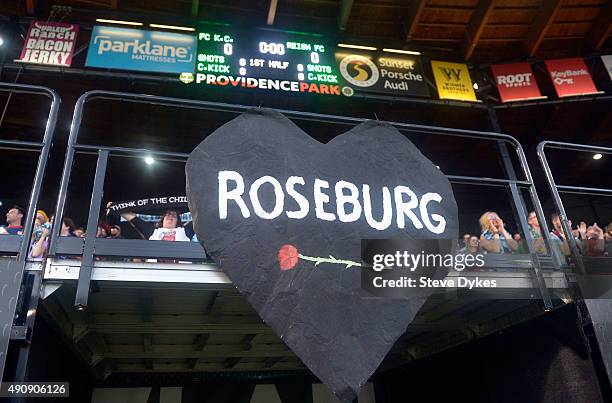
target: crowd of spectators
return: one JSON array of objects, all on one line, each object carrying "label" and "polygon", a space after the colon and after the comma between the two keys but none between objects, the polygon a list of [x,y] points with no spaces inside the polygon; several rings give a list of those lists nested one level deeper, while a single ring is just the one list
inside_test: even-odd
[{"label": "crowd of spectators", "polygon": [[[464,234],[458,253],[467,254],[488,253],[499,254],[522,254],[530,252],[525,239],[520,233],[510,233],[500,215],[495,212],[487,211],[479,218],[480,234]],[[162,241],[197,241],[191,221],[183,225],[178,209],[167,209],[156,223],[146,222],[133,212],[125,212],[120,215],[135,231],[137,238]],[[573,237],[581,255],[597,257],[606,256],[612,257],[612,222],[602,229],[596,222],[590,225],[583,221],[576,227],[569,221]],[[30,258],[43,258],[47,251],[52,227],[54,223],[54,216],[49,217],[45,211],[37,209],[30,244]],[[566,263],[566,257],[570,255],[568,240],[558,215],[554,213],[551,217],[552,228],[550,234],[550,254],[561,264]],[[0,234],[23,235],[23,221],[26,215],[24,209],[14,205],[6,214],[6,226],[0,226]],[[548,254],[547,248],[536,213],[532,211],[526,216],[530,236],[533,241],[533,247],[538,254]],[[121,225],[111,225],[104,221],[99,221],[97,228],[96,238],[124,239]],[[63,217],[59,235],[65,237],[85,237],[86,233],[83,227],[77,227],[71,218]]]},{"label": "crowd of spectators", "polygon": [[[460,243],[459,253],[469,254],[484,253],[506,254],[510,253],[521,254],[529,253],[529,249],[523,236],[519,233],[511,234],[507,229],[504,222],[496,212],[487,211],[479,219],[481,231],[479,235],[465,233]],[[585,256],[598,257],[612,257],[612,222],[603,229],[596,223],[589,225],[582,220],[579,225],[575,226],[569,221],[572,231],[571,235],[575,240],[580,253]],[[550,254],[561,264],[565,264],[566,257],[570,255],[570,249],[567,237],[558,214],[553,214],[551,218],[552,228],[550,232]],[[542,230],[536,214],[533,210],[526,216],[529,232],[528,236],[533,240],[533,248],[537,254],[549,254],[542,234]]]},{"label": "crowd of spectators", "polygon": [[[135,229],[138,238],[142,239],[168,241],[197,241],[191,221],[182,225],[180,211],[173,209],[168,209],[162,215],[161,219],[156,223],[146,222],[133,213],[129,212],[120,215]],[[54,216],[49,217],[45,211],[37,209],[30,243],[29,258],[40,258],[44,257],[48,249],[51,232],[54,222]],[[0,235],[23,235],[23,224],[26,214],[25,210],[18,206],[13,206],[6,214],[6,225],[0,226]],[[102,220],[98,222],[96,236],[98,238],[124,239],[121,226],[117,224],[112,225]],[[87,234],[83,227],[78,227],[70,217],[63,217],[59,235],[63,237],[76,237],[85,238]]]}]

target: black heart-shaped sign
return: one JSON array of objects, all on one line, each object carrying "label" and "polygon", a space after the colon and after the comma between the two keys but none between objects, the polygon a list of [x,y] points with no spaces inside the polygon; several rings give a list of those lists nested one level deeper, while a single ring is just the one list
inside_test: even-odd
[{"label": "black heart-shaped sign", "polygon": [[365,122],[324,144],[312,138],[279,112],[254,108],[219,128],[193,150],[186,165],[187,194],[196,232],[204,247],[266,322],[310,369],[320,379],[343,401],[351,401],[413,319],[425,300],[423,295],[403,300],[375,297],[360,287],[360,240],[366,238],[387,238],[456,239],[458,231],[457,208],[449,180],[407,138],[390,125],[374,121]]}]

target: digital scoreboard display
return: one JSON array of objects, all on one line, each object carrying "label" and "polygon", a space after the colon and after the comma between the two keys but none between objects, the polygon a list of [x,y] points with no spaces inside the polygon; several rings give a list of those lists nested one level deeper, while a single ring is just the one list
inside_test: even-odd
[{"label": "digital scoreboard display", "polygon": [[227,87],[253,88],[291,92],[341,95],[341,85],[334,54],[334,48],[322,42],[322,37],[310,34],[256,30],[249,32],[241,32],[222,25],[205,25],[200,26],[197,36],[198,43],[195,73],[195,83]]}]

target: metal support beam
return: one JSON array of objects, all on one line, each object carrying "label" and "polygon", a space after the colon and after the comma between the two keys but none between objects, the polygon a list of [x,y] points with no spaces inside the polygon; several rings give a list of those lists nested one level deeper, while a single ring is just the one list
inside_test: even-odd
[{"label": "metal support beam", "polygon": [[42,272],[35,272],[30,274],[30,275],[34,276],[27,309],[25,326],[27,333],[26,344],[20,347],[17,366],[14,379],[17,382],[22,382],[26,380],[26,375],[28,370],[28,366],[30,346],[29,342],[33,331],[40,297],[42,281]]},{"label": "metal support beam", "polygon": [[408,14],[405,25],[406,29],[406,42],[410,42],[412,39],[417,27],[419,21],[425,7],[426,1],[424,0],[412,0],[410,6]]},{"label": "metal support beam", "polygon": [[608,2],[606,6],[601,11],[596,21],[592,25],[586,35],[585,40],[588,47],[594,50],[599,50],[604,44],[612,32],[612,2]]},{"label": "metal support beam", "polygon": [[277,8],[278,2],[278,0],[270,0],[270,1],[267,18],[267,25],[273,25],[274,23]]},{"label": "metal support beam", "polygon": [[[0,266],[0,282],[5,286],[0,299],[0,325],[4,330],[0,336],[0,379],[4,373],[10,335],[10,330],[14,322],[17,304],[30,247],[29,240],[32,234],[35,213],[42,186],[43,179],[51,146],[59,109],[60,97],[51,89],[44,87],[20,84],[15,84],[0,82],[0,90],[12,92],[43,95],[51,98],[51,104],[45,127],[43,140],[39,147],[39,156],[28,203],[26,216],[24,220],[23,239],[20,243],[17,257],[5,259]],[[34,307],[28,322],[33,326],[36,309],[38,303],[40,283],[37,283],[38,290],[32,290],[32,297],[28,302],[29,309]],[[27,361],[27,356],[18,359]]]},{"label": "metal support beam", "polygon": [[560,0],[544,0],[544,1],[532,23],[523,43],[523,47],[528,56],[534,56],[538,49],[546,34],[546,32],[553,22],[557,13],[561,7],[562,1]]},{"label": "metal support beam", "polygon": [[473,53],[483,32],[489,17],[495,6],[496,0],[480,0],[471,16],[462,45],[462,52],[465,60],[469,60]]},{"label": "metal support beam", "polygon": [[338,30],[343,32],[346,28],[350,15],[353,4],[353,0],[342,0],[340,3],[340,10],[338,20]]},{"label": "metal support beam", "polygon": [[[520,191],[515,183],[511,183],[509,187],[517,222],[520,226],[526,240],[529,253],[530,253],[533,266],[533,278],[535,285],[539,290],[546,311],[553,308],[552,300],[541,271],[541,264],[535,248],[535,241],[530,235],[529,227],[526,219],[528,214],[525,208],[526,204]],[[545,217],[535,189],[531,175],[522,149],[519,144],[517,147],[517,153],[525,174],[527,180],[531,183],[529,189],[535,211],[539,221],[547,249],[551,250],[549,239],[549,232]],[[497,143],[502,166],[508,178],[512,180],[518,180],[506,143],[499,141]],[[489,120],[494,131],[499,133],[501,131],[495,110],[489,107]]]},{"label": "metal support beam", "polygon": [[96,238],[97,229],[101,204],[103,193],[103,189],[109,152],[103,149],[99,154],[95,174],[90,206],[88,221],[86,230],[88,235],[85,240],[82,263],[80,268],[75,301],[75,306],[81,310],[87,307],[93,265],[94,245]]}]

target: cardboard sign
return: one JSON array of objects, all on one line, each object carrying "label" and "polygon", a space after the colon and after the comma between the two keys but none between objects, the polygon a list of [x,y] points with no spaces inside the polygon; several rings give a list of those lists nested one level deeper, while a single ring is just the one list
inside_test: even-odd
[{"label": "cardboard sign", "polygon": [[70,67],[78,33],[79,26],[75,24],[70,24],[55,22],[32,21],[29,28],[19,60],[15,60],[18,62],[58,66]]},{"label": "cardboard sign", "polygon": [[582,58],[569,58],[567,59],[546,60],[545,63],[558,96],[561,97],[584,95],[595,94],[599,92],[594,83],[586,65]]},{"label": "cardboard sign", "polygon": [[86,67],[95,67],[138,71],[172,73],[177,73],[193,71],[194,67],[196,47],[196,40],[194,36],[169,32],[151,31],[103,26],[94,26],[92,33],[86,61]]},{"label": "cardboard sign", "polygon": [[203,246],[262,317],[312,372],[344,402],[351,402],[417,313],[428,295],[421,293],[402,299],[374,297],[361,286],[361,240],[368,238],[392,238],[455,239],[458,235],[458,211],[449,180],[408,139],[393,127],[380,122],[367,121],[324,144],[315,140],[278,112],[256,108],[225,124],[210,135],[191,153],[186,166],[187,194],[196,232]]},{"label": "cardboard sign", "polygon": [[[341,77],[346,85],[355,92],[378,93],[392,95],[429,97],[429,92],[419,56],[399,55],[377,55],[366,53],[354,53],[348,52],[344,49],[338,48],[335,55]],[[346,95],[350,95],[345,86],[342,91]]]},{"label": "cardboard sign", "polygon": [[491,67],[494,79],[501,98],[502,103],[508,102],[543,98],[540,92],[529,63],[514,63],[510,64],[492,65]]},{"label": "cardboard sign", "polygon": [[149,211],[155,209],[186,208],[188,204],[186,196],[172,195],[174,196],[163,196],[115,202],[108,206],[107,207],[107,215],[120,214],[126,212],[132,212]]},{"label": "cardboard sign", "polygon": [[431,61],[431,64],[434,76],[440,99],[446,99],[470,101],[477,101],[472,82],[469,73],[468,68],[466,64],[437,61]]}]

